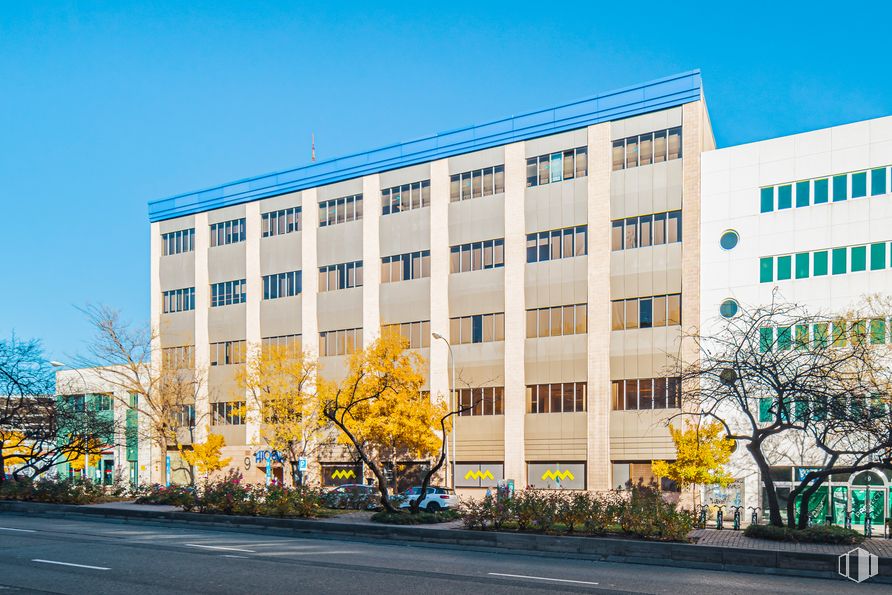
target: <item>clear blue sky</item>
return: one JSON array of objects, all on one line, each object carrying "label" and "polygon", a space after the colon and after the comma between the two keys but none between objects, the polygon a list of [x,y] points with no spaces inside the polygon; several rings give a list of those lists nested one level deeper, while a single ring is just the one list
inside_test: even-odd
[{"label": "clear blue sky", "polygon": [[699,67],[718,144],[723,146],[892,114],[892,81],[888,45],[892,9],[877,2],[869,9],[840,11],[839,4],[795,3],[689,3],[546,3],[451,2],[435,9],[427,2],[359,4],[336,2],[99,2],[57,0],[53,2],[4,2],[0,8],[0,197],[5,223],[0,242],[6,291],[0,292],[0,336],[41,337],[51,357],[62,359],[81,351],[90,332],[75,306],[93,302],[114,305],[133,320],[146,320],[149,306],[149,230],[146,205],[148,200],[308,162],[310,133],[315,132],[318,158],[326,158],[542,107]]}]

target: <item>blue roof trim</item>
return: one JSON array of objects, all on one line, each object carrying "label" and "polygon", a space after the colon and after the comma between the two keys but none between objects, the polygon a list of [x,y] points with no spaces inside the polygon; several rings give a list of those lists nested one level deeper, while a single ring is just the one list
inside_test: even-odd
[{"label": "blue roof trim", "polygon": [[358,177],[534,138],[668,108],[698,100],[701,96],[701,77],[698,69],[606,93],[559,106],[447,132],[287,170],[240,180],[203,190],[178,195],[149,202],[149,220],[154,222],[320,186]]}]

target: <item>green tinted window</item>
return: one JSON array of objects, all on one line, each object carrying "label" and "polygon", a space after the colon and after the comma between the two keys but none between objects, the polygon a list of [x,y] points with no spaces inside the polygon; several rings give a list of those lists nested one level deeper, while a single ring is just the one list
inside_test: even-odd
[{"label": "green tinted window", "polygon": [[806,325],[795,325],[795,344],[798,349],[802,349],[807,347],[809,342],[809,327]]},{"label": "green tinted window", "polygon": [[771,350],[773,343],[773,329],[770,327],[761,327],[760,330],[759,340],[760,348],[760,352],[766,352]]},{"label": "green tinted window", "polygon": [[777,345],[779,349],[784,350],[790,349],[792,345],[792,336],[790,327],[779,327],[777,330],[778,333],[777,338]]},{"label": "green tinted window", "polygon": [[778,195],[777,202],[778,200],[777,209],[787,209],[792,207],[792,185],[784,185],[778,187]]},{"label": "green tinted window", "polygon": [[813,276],[820,276],[827,275],[828,271],[828,251],[819,251],[814,253],[813,254]]},{"label": "green tinted window", "polygon": [[871,170],[871,195],[875,196],[878,195],[885,194],[887,185],[886,180],[886,168],[882,168],[878,169]]},{"label": "green tinted window", "polygon": [[837,321],[832,324],[832,339],[834,347],[846,347],[846,325],[845,321]]},{"label": "green tinted window", "polygon": [[870,266],[871,270],[881,270],[886,268],[886,243],[873,243],[870,248]]},{"label": "green tinted window", "polygon": [[792,257],[788,255],[789,256],[781,256],[777,258],[777,281],[791,279]]},{"label": "green tinted window", "polygon": [[774,187],[761,188],[761,212],[763,213],[770,212],[774,210]]},{"label": "green tinted window", "polygon": [[767,397],[759,398],[759,422],[769,422],[773,420],[772,411],[772,399]]},{"label": "green tinted window", "polygon": [[810,181],[802,181],[796,183],[796,207],[807,207],[810,203]]},{"label": "green tinted window", "polygon": [[828,347],[828,324],[824,323],[813,324],[813,335],[814,345],[817,347]]},{"label": "green tinted window", "polygon": [[881,344],[885,343],[886,337],[886,321],[883,319],[875,319],[870,321],[870,342],[873,344]]},{"label": "green tinted window", "polygon": [[867,196],[867,172],[859,172],[852,174],[852,198],[857,198]]},{"label": "green tinted window", "polygon": [[806,419],[807,415],[807,404],[805,400],[797,399],[793,404],[793,417],[794,421],[801,421]]},{"label": "green tinted window", "polygon": [[795,278],[800,279],[809,277],[809,253],[800,253],[795,255]]},{"label": "green tinted window", "polygon": [[814,204],[827,203],[829,198],[829,184],[828,179],[819,179],[814,181]]},{"label": "green tinted window", "polygon": [[847,200],[847,175],[833,176],[833,200],[834,202]]},{"label": "green tinted window", "polygon": [[773,257],[769,257],[765,258],[760,258],[760,282],[764,283],[773,281]]},{"label": "green tinted window", "polygon": [[851,272],[858,272],[866,270],[866,255],[867,251],[866,246],[851,247]]},{"label": "green tinted window", "polygon": [[847,261],[846,256],[847,252],[847,248],[837,248],[832,250],[832,272],[835,275],[847,273]]}]

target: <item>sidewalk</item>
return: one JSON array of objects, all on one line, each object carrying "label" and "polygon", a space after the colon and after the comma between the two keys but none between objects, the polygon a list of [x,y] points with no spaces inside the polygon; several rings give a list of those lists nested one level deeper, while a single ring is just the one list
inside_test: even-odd
[{"label": "sidewalk", "polygon": [[[745,537],[742,531],[707,529],[697,529],[690,534],[697,545],[758,550],[829,554],[840,555],[856,547],[851,545],[838,545],[782,542]],[[865,540],[860,546],[880,557],[892,558],[892,540],[874,538]]]}]

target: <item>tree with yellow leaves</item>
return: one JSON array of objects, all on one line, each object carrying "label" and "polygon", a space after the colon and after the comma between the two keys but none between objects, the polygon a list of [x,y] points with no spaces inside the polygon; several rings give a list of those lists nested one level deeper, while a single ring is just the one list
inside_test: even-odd
[{"label": "tree with yellow leaves", "polygon": [[718,421],[698,423],[686,419],[683,429],[669,425],[669,430],[675,446],[677,455],[675,461],[670,462],[662,460],[652,462],[652,469],[655,476],[672,480],[681,488],[692,487],[699,485],[719,485],[726,488],[734,479],[723,467],[729,462],[734,446],[734,441],[727,438],[724,434],[724,426]]},{"label": "tree with yellow leaves", "polygon": [[[421,391],[424,381],[421,370],[425,360],[416,352],[407,350],[405,339],[397,336],[383,336],[367,348],[351,356],[347,377],[338,383],[320,379],[318,383],[323,406],[323,413],[339,430],[339,441],[355,448],[359,457],[377,478],[382,504],[390,513],[396,511],[389,499],[389,487],[383,470],[386,463],[394,470],[399,459],[426,459],[439,453],[438,460],[427,473],[422,484],[422,496],[431,478],[444,462],[443,437],[448,430],[447,425],[451,414],[441,399],[433,400]],[[417,510],[417,500],[412,507]]]},{"label": "tree with yellow leaves", "polygon": [[231,457],[221,458],[222,449],[225,445],[225,438],[221,435],[211,433],[209,426],[207,429],[207,440],[203,443],[196,443],[192,445],[192,449],[188,450],[180,447],[180,453],[184,460],[190,465],[195,467],[198,471],[206,476],[214,472],[224,468],[231,462]]}]

